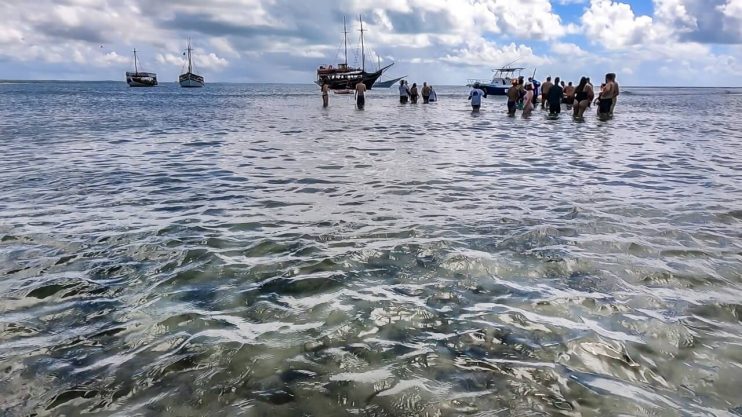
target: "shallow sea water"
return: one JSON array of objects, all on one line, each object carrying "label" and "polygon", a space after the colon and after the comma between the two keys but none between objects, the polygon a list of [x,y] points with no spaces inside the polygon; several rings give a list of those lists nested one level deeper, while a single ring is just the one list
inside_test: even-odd
[{"label": "shallow sea water", "polygon": [[613,120],[600,122],[591,110],[583,124],[566,116],[550,122],[539,109],[530,119],[507,118],[503,99],[486,99],[480,115],[468,111],[465,87],[440,88],[436,105],[398,105],[394,91],[371,91],[364,111],[354,110],[351,97],[333,96],[324,110],[314,86],[210,85],[201,90],[182,90],[171,84],[152,89],[129,89],[122,83],[0,83],[0,416],[463,416],[742,416],[742,124],[742,89],[625,89]]}]

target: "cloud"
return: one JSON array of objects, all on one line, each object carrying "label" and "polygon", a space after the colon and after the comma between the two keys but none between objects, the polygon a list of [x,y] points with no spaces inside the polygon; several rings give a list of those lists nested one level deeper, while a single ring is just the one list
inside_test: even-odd
[{"label": "cloud", "polygon": [[619,48],[636,45],[648,41],[652,42],[659,38],[660,34],[655,25],[652,18],[648,16],[636,16],[629,4],[604,0],[592,0],[589,7],[582,17],[582,22],[585,33],[588,38],[600,43],[609,48]]},{"label": "cloud", "polygon": [[[114,64],[118,65],[122,65],[129,64],[133,59],[133,57],[125,57],[120,55],[115,52],[109,52],[103,55],[99,55],[93,63],[100,66],[108,66]],[[82,61],[86,61],[84,57]]]},{"label": "cloud", "polygon": [[214,37],[209,40],[210,45],[220,52],[228,56],[233,57],[239,58],[240,54],[234,47],[227,38],[221,37]]},{"label": "cloud", "polygon": [[725,4],[717,6],[716,10],[720,11],[723,15],[723,25],[724,31],[727,35],[727,39],[734,43],[738,43],[742,42],[742,0],[727,0],[729,1]]},{"label": "cloud", "polygon": [[[195,49],[192,54],[193,68],[199,68],[199,70],[193,70],[197,73],[201,69],[213,70],[218,71],[228,66],[230,62],[226,59],[218,56],[214,53],[207,53],[199,49]],[[183,55],[177,55],[167,53],[169,54],[158,54],[156,57],[157,62],[176,67],[185,68],[187,61]]]},{"label": "cloud", "polygon": [[724,74],[734,74],[739,66],[739,47],[742,42],[742,0],[653,0],[654,11],[643,16],[630,6],[644,0],[315,0],[308,2],[289,0],[130,0],[126,2],[101,0],[3,0],[0,5],[3,22],[0,26],[0,78],[32,76],[55,78],[60,73],[92,78],[117,79],[131,66],[131,50],[136,47],[143,65],[148,71],[163,72],[162,79],[173,79],[183,64],[182,53],[187,37],[194,39],[196,67],[211,81],[272,81],[287,79],[311,83],[317,65],[342,61],[342,16],[348,17],[350,63],[358,62],[358,15],[363,15],[366,28],[367,64],[375,66],[377,54],[396,61],[395,72],[442,83],[461,83],[469,76],[515,60],[526,66],[564,75],[580,72],[615,70],[657,76],[659,67],[682,69],[682,73],[692,74],[692,65],[685,65],[683,60],[694,58],[704,65],[715,59],[725,64]]},{"label": "cloud", "polygon": [[674,79],[697,83],[700,76],[709,73],[723,73],[729,76],[737,76],[740,72],[740,62],[734,55],[714,52],[711,44],[742,43],[740,32],[742,25],[739,17],[742,12],[742,0],[654,0],[654,16],[636,15],[629,3],[607,0],[591,0],[581,19],[585,35],[595,43],[605,48],[603,59],[627,69],[636,68],[647,62],[654,62],[661,78],[671,73]]},{"label": "cloud", "polygon": [[629,3],[607,0],[591,0],[590,4],[582,18],[583,27],[587,35],[609,47],[619,47],[641,43],[674,41],[681,42],[693,42],[709,44],[742,44],[742,0],[654,0],[654,16],[636,16]]},{"label": "cloud", "polygon": [[505,65],[512,62],[518,62],[519,65],[528,66],[534,66],[543,65],[549,63],[548,59],[535,55],[533,51],[530,47],[523,45],[516,45],[515,43],[499,46],[495,43],[480,38],[472,41],[468,42],[460,48],[454,49],[445,55],[438,58],[441,61],[458,65],[479,66],[490,64],[494,66],[497,65]]},{"label": "cloud", "polygon": [[583,49],[577,45],[572,43],[567,43],[557,42],[552,44],[550,52],[567,58],[582,57],[589,56],[588,52]]}]

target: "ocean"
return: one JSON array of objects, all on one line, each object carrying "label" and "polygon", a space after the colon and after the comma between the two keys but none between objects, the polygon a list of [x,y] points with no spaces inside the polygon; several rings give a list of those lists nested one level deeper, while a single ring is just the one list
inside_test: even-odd
[{"label": "ocean", "polygon": [[352,97],[331,95],[328,109],[323,109],[317,86],[212,84],[195,91],[165,83],[153,89],[130,89],[122,82],[0,83],[0,415],[7,416],[472,416],[742,416],[742,153],[742,89],[680,89],[623,87],[613,120],[599,121],[591,108],[584,122],[574,122],[566,112],[556,121],[537,109],[531,119],[507,118],[504,98],[486,98],[479,114],[470,112],[467,87],[438,87],[438,104],[399,105],[395,88],[369,91],[365,111],[355,110]]}]

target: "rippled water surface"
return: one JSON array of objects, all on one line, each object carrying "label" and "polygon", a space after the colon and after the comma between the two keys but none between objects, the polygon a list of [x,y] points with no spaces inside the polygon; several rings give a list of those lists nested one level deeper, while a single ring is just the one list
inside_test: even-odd
[{"label": "rippled water surface", "polygon": [[591,112],[583,124],[566,117],[550,122],[539,109],[531,119],[507,118],[503,99],[487,99],[479,115],[468,111],[465,88],[439,88],[439,104],[399,106],[393,91],[371,91],[365,112],[354,110],[351,97],[333,96],[325,111],[313,86],[208,85],[204,90],[183,90],[167,84],[151,90],[126,88],[123,83],[0,84],[0,414],[4,416],[50,415],[149,416],[549,416],[725,416],[742,415],[742,132],[740,90],[662,90],[625,88],[613,120],[601,123]]}]

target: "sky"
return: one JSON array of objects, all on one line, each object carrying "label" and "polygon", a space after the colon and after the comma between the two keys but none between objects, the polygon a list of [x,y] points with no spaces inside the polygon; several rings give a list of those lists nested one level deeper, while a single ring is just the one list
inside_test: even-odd
[{"label": "sky", "polygon": [[1,0],[0,9],[0,79],[75,80],[123,80],[125,71],[133,69],[132,49],[137,48],[141,70],[156,72],[161,82],[176,81],[183,67],[183,53],[188,38],[192,39],[196,71],[210,82],[251,82],[312,83],[318,66],[343,62],[343,17],[349,18],[349,64],[360,65],[358,18],[364,19],[367,69],[394,62],[386,78],[406,75],[410,81],[446,85],[464,85],[469,78],[490,78],[492,68],[515,62],[540,79],[550,76],[574,81],[584,74],[599,80],[605,72],[615,72],[623,85],[742,86],[742,0],[188,0]]}]

